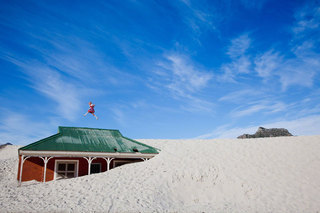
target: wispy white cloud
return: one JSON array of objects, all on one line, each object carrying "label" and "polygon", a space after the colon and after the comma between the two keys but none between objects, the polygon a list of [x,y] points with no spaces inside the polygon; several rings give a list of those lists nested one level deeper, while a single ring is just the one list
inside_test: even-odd
[{"label": "wispy white cloud", "polygon": [[238,37],[231,40],[231,44],[228,49],[227,54],[228,55],[232,58],[234,59],[235,58],[242,57],[246,52],[249,48],[251,43],[251,39],[249,37],[248,33],[244,33],[246,34],[243,34]]},{"label": "wispy white cloud", "polygon": [[30,62],[17,59],[10,56],[6,56],[5,59],[16,65],[21,71],[24,74],[25,78],[29,83],[29,87],[34,89],[47,98],[55,102],[58,106],[49,106],[53,109],[48,111],[52,112],[56,112],[56,115],[68,120],[75,120],[80,112],[81,102],[81,98],[86,95],[87,95],[90,90],[86,92],[79,82],[70,79],[68,80],[63,77],[60,73],[53,69],[37,62]]},{"label": "wispy white cloud", "polygon": [[279,51],[271,50],[265,52],[262,56],[258,56],[255,60],[256,67],[255,69],[262,78],[266,79],[271,76],[278,76],[283,89],[285,91],[288,87],[296,85],[306,87],[313,87],[316,75],[320,73],[320,55],[316,50],[316,46],[320,45],[320,32],[319,28],[320,24],[320,8],[319,4],[304,4],[306,5],[295,13],[296,22],[292,25],[292,39],[290,43],[291,49],[285,53]]},{"label": "wispy white cloud", "polygon": [[30,115],[21,114],[16,112],[9,111],[5,109],[2,109],[2,113],[0,121],[0,144],[3,143],[9,142],[16,145],[25,145],[29,143],[34,142],[42,138],[47,137],[57,132],[52,132],[52,128],[53,126],[57,127],[57,123],[53,120],[45,121],[46,120],[41,121],[37,121]]},{"label": "wispy white cloud", "polygon": [[196,96],[190,96],[189,95],[188,100],[183,100],[187,103],[182,105],[181,104],[181,109],[185,111],[194,112],[203,112],[207,113],[208,112],[212,113],[211,115],[215,114],[213,113],[213,109],[215,105],[214,103],[209,101],[202,98],[200,98]]},{"label": "wispy white cloud", "polygon": [[239,117],[251,115],[251,114],[259,112],[263,110],[267,109],[268,106],[267,105],[259,104],[254,104],[256,105],[246,106],[245,109],[241,109],[243,110],[236,109],[231,112],[231,115],[234,117]]},{"label": "wispy white cloud", "polygon": [[[207,86],[209,82],[213,77],[211,73],[207,71],[201,70],[199,68],[195,67],[191,60],[185,56],[177,54],[172,54],[168,55],[165,55],[164,59],[157,63],[159,69],[155,69],[154,74],[161,78],[161,80],[165,82],[165,87],[171,91],[175,95],[185,97],[189,95],[199,91]],[[163,82],[159,83],[162,84]]]},{"label": "wispy white cloud", "polygon": [[255,70],[258,74],[261,77],[266,81],[271,79],[276,80],[278,79],[282,86],[282,89],[285,90],[289,87],[295,85],[306,87],[310,87],[313,86],[314,80],[315,75],[320,72],[320,62],[319,64],[320,55],[317,53],[309,49],[310,46],[305,43],[304,44],[297,46],[292,53],[294,57],[287,58],[279,52],[273,51],[275,50],[270,50],[255,58]]},{"label": "wispy white cloud", "polygon": [[[15,45],[8,45],[7,48],[3,48],[3,52],[11,52],[19,60],[23,59],[31,61],[35,58],[44,65],[52,68],[62,73],[80,81],[87,86],[94,84],[98,85],[102,83],[119,84],[123,85],[135,77],[114,67],[112,60],[113,56],[108,56],[109,52],[101,48],[102,44],[107,46],[112,45],[112,48],[118,48],[120,53],[122,50],[123,40],[108,31],[105,25],[96,20],[105,16],[103,10],[97,10],[95,15],[85,19],[78,23],[75,19],[82,17],[72,13],[67,15],[64,12],[66,8],[62,7],[59,10],[50,4],[36,1],[30,1],[31,8],[39,8],[40,13],[33,13],[32,11],[22,7],[17,4],[6,4],[6,13],[0,15],[1,23],[27,40],[27,42],[22,39],[13,41]],[[19,52],[13,47],[16,46],[28,52],[25,56],[23,51]],[[12,12],[13,16],[6,14]],[[95,25],[89,25],[92,21]],[[99,43],[96,41],[104,41]],[[19,18],[24,16],[24,19]]]},{"label": "wispy white cloud", "polygon": [[280,69],[280,65],[282,64],[282,60],[283,60],[281,56],[279,56],[279,53],[272,50],[270,50],[258,56],[254,59],[255,69],[256,73],[257,72],[259,76],[263,78],[267,78],[275,72]]},{"label": "wispy white cloud", "polygon": [[241,90],[229,93],[225,95],[218,99],[218,101],[224,101],[228,102],[239,103],[245,101],[251,100],[252,98],[256,99],[258,95],[259,96],[263,95],[263,93],[257,90],[249,89],[243,89],[245,90]]},{"label": "wispy white cloud", "polygon": [[33,50],[43,58],[43,64],[69,76],[82,82],[82,84],[88,86],[94,84],[98,85],[104,83],[115,85],[129,84],[130,80],[135,79],[135,76],[119,70],[109,62],[109,58],[106,54],[102,52],[93,44],[77,37],[70,38],[64,35],[54,35],[49,34],[39,38],[46,41],[53,49],[47,49],[42,46],[30,46]]},{"label": "wispy white cloud", "polygon": [[209,73],[204,71],[201,71],[194,67],[186,57],[179,55],[174,54],[166,56],[166,59],[169,60],[170,64],[170,71],[172,72],[173,76],[173,80],[170,85],[167,86],[172,90],[176,91],[181,94],[185,93],[186,92],[190,92],[192,93],[198,91],[203,88],[206,87],[209,81],[212,77],[212,74]]},{"label": "wispy white cloud", "polygon": [[235,59],[230,63],[222,65],[221,69],[224,74],[221,76],[219,76],[219,79],[223,81],[230,82],[237,82],[236,79],[236,77],[240,74],[246,74],[250,73],[251,69],[251,62],[248,56],[243,56]]},{"label": "wispy white cloud", "polygon": [[248,34],[243,34],[238,37],[231,40],[231,43],[226,54],[230,57],[232,61],[229,63],[224,64],[221,66],[221,70],[224,74],[218,77],[219,81],[231,82],[235,83],[238,81],[236,79],[239,74],[247,74],[251,72],[252,63],[250,57],[250,55],[246,53],[250,47],[251,43],[251,39],[249,38]]},{"label": "wispy white cloud", "polygon": [[320,24],[320,9],[319,2],[317,5],[316,1],[317,2],[316,0],[314,3],[309,3],[295,13],[296,23],[293,27],[292,30],[295,35],[299,37],[304,36],[311,31],[313,31],[319,28]]},{"label": "wispy white cloud", "polygon": [[183,0],[179,1],[182,3],[177,6],[181,14],[181,17],[185,24],[190,27],[195,35],[198,36],[204,31],[209,30],[214,31],[212,30],[216,30],[216,28],[214,24],[214,12],[212,7],[210,11],[209,9],[202,6],[204,5],[200,4],[197,4],[197,1]]},{"label": "wispy white cloud", "polygon": [[233,127],[232,129],[231,125],[227,124],[228,125],[223,125],[216,128],[211,132],[195,137],[198,138],[204,139],[217,138],[236,138],[236,137],[245,133],[251,133],[257,130],[257,127],[255,126],[243,128],[239,127]]},{"label": "wispy white cloud", "polygon": [[318,74],[320,69],[320,63],[315,60],[319,60],[320,59],[319,55],[314,57],[302,57],[286,61],[282,67],[281,71],[278,75],[280,76],[280,81],[282,85],[283,90],[286,90],[289,86],[296,85],[307,87],[312,87],[314,83],[314,78],[317,72]]},{"label": "wispy white cloud", "polygon": [[209,102],[201,99],[199,94],[203,89],[207,87],[210,81],[213,77],[212,73],[206,70],[200,68],[195,65],[187,56],[178,54],[169,54],[164,56],[164,58],[158,61],[157,67],[153,72],[154,76],[150,80],[149,86],[161,92],[165,89],[175,98],[189,100],[189,106],[194,109],[196,108],[201,109],[205,108],[209,108],[213,105]]},{"label": "wispy white cloud", "polygon": [[262,113],[266,114],[275,113],[279,112],[284,111],[287,109],[288,105],[282,102],[269,101],[263,100],[264,101],[260,101],[253,103],[246,104],[243,106],[238,107],[232,111],[231,111],[230,115],[233,117],[240,117],[247,116],[251,115],[255,113]]},{"label": "wispy white cloud", "polygon": [[319,97],[319,92],[315,92],[309,95],[305,95],[303,100],[289,101],[279,97],[279,90],[276,94],[268,92],[268,90],[251,90],[247,89],[230,93],[220,98],[219,101],[228,104],[236,104],[237,106],[229,112],[229,115],[232,119],[232,123],[239,119],[245,119],[251,116],[256,117],[255,121],[266,119],[269,119],[273,117],[278,117],[296,119],[300,117],[304,117],[319,114],[320,110]]},{"label": "wispy white cloud", "polygon": [[84,89],[80,87],[75,83],[68,82],[67,80],[63,80],[61,75],[54,71],[47,68],[32,68],[32,76],[30,76],[30,80],[32,83],[32,87],[50,99],[57,103],[58,107],[58,111],[61,117],[70,120],[74,120],[79,116],[81,109],[81,96],[83,96],[88,92],[84,92]]},{"label": "wispy white cloud", "polygon": [[118,106],[119,107],[114,107],[110,109],[113,115],[113,119],[119,124],[123,126],[126,126],[127,122],[126,121],[126,117],[124,112],[123,109],[122,109]]},{"label": "wispy white cloud", "polygon": [[312,87],[314,84],[315,78],[320,72],[320,55],[316,49],[320,43],[319,37],[311,36],[312,34],[320,35],[320,32],[318,28],[320,16],[320,6],[312,9],[307,6],[297,13],[297,20],[292,29],[292,39],[289,44],[292,49],[286,49],[286,52],[273,48],[259,54],[253,53],[249,50],[253,45],[248,33],[242,34],[238,37],[232,40],[230,45],[226,53],[232,61],[221,66],[222,75],[218,77],[218,80],[233,83],[237,83],[240,76],[244,74],[251,74],[253,70],[258,76],[262,78],[265,84],[269,84],[272,80],[280,83],[283,91],[287,90],[290,86]]},{"label": "wispy white cloud", "polygon": [[[89,42],[74,36],[71,39],[70,36],[57,33],[53,33],[39,30],[42,31],[34,35],[32,32],[26,32],[35,42],[31,42],[22,45],[37,55],[36,60],[15,51],[7,47],[0,48],[0,58],[17,66],[28,83],[28,86],[55,103],[48,106],[50,112],[70,121],[75,121],[82,113],[81,108],[83,99],[87,100],[108,92],[109,87],[117,87],[131,85],[140,80],[140,79],[133,74],[127,73],[116,68],[108,62],[108,57],[95,46]],[[47,45],[36,45],[38,42],[43,42]]]}]

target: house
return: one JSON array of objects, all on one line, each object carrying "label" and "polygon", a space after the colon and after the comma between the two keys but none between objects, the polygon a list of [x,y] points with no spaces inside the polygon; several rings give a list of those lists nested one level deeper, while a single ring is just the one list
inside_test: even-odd
[{"label": "house", "polygon": [[68,127],[58,127],[58,133],[23,147],[18,150],[19,160],[18,178],[19,182],[32,180],[43,181],[43,182],[65,178],[69,178],[107,171],[111,169],[125,164],[144,161],[149,159],[158,154],[158,150],[155,148],[123,136],[118,130],[90,128]]}]

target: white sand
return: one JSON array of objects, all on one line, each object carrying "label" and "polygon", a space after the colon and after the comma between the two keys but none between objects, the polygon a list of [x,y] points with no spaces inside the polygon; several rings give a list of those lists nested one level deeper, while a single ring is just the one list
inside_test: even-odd
[{"label": "white sand", "polygon": [[262,139],[198,140],[139,140],[145,143],[163,149],[159,155],[148,161],[119,167],[108,172],[66,180],[54,181],[43,184],[25,184],[21,187],[17,187],[16,175],[17,171],[17,146],[10,146],[0,151],[0,212],[291,212],[320,212],[320,136],[299,136]]}]

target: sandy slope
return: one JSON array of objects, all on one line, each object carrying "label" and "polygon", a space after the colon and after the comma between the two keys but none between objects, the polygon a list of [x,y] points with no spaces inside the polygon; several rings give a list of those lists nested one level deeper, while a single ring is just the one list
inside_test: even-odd
[{"label": "sandy slope", "polygon": [[108,172],[68,180],[54,181],[43,184],[31,184],[18,187],[15,180],[17,168],[17,147],[8,147],[0,151],[0,212],[164,212],[320,212],[320,136],[299,136],[262,139],[226,140],[139,140],[145,143],[162,149],[161,153],[156,157],[146,162],[128,165],[114,169]]}]

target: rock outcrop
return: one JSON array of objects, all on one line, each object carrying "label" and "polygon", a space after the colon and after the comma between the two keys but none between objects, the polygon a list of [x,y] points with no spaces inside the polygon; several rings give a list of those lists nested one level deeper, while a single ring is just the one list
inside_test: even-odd
[{"label": "rock outcrop", "polygon": [[259,127],[255,134],[244,134],[237,137],[238,139],[253,138],[273,137],[286,136],[292,136],[292,135],[287,129],[283,128],[272,128],[268,129],[263,127]]},{"label": "rock outcrop", "polygon": [[7,144],[2,144],[0,145],[0,149],[1,149],[8,145],[13,145],[10,143],[5,143]]}]

